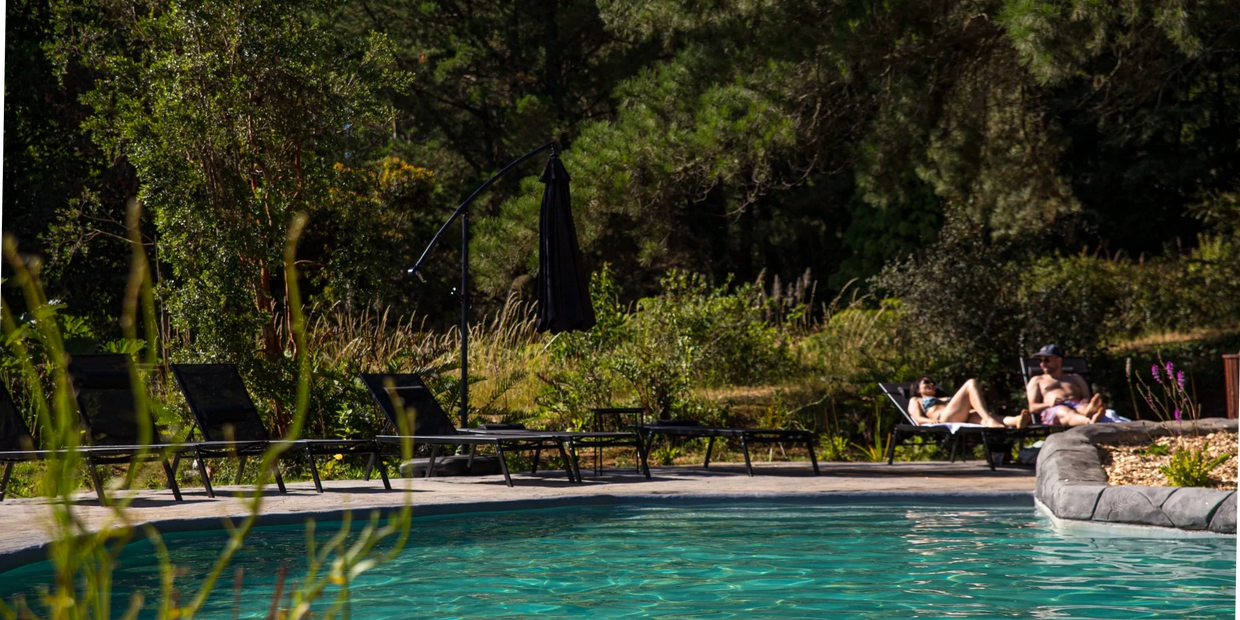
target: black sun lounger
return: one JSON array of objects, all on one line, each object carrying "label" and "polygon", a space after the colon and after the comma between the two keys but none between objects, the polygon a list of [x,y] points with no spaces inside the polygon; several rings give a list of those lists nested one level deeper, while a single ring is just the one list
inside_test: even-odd
[{"label": "black sun lounger", "polygon": [[[893,464],[895,448],[907,438],[915,436],[929,436],[950,447],[950,460],[954,462],[960,446],[969,437],[979,437],[984,447],[985,459],[991,470],[996,468],[991,445],[1034,437],[1044,436],[1059,428],[1037,424],[1031,424],[1024,429],[1008,428],[990,428],[979,424],[965,423],[922,425],[913,420],[907,409],[907,405],[913,395],[914,383],[879,383],[880,388],[903,415],[907,423],[898,424],[893,427],[888,447],[888,464]],[[943,398],[947,395],[940,390],[937,395]]]},{"label": "black sun lounger", "polygon": [[[377,436],[376,440],[382,445],[398,446],[405,441],[429,447],[430,456],[425,477],[432,478],[438,449],[442,446],[470,446],[470,466],[478,446],[491,446],[496,450],[501,470],[509,487],[514,486],[505,458],[505,452],[522,451],[537,452],[555,450],[560,454],[570,482],[576,482],[574,468],[565,448],[565,438],[552,433],[521,432],[492,433],[482,432],[458,431],[419,376],[415,374],[364,374],[360,377],[385,415],[387,424],[397,434]],[[404,411],[405,422],[399,421],[397,409]],[[380,457],[378,467],[386,467]]]},{"label": "black sun lounger", "polygon": [[[651,479],[644,452],[644,443],[636,431],[551,431],[528,429],[522,424],[484,424],[475,429],[469,429],[462,432],[512,436],[520,436],[524,434],[551,435],[561,438],[567,447],[574,473],[578,481],[582,481],[578,449],[583,448],[599,448],[632,447],[636,449],[641,469],[647,480]],[[539,461],[539,452],[535,451],[532,470],[536,471]],[[596,467],[596,476],[600,468]]]},{"label": "black sun lounger", "polygon": [[[163,443],[157,430],[152,426],[150,444],[142,444],[136,404],[126,354],[73,355],[68,366],[82,423],[86,426],[90,446],[82,451],[100,502],[107,503],[98,466],[103,465],[130,464],[136,461],[159,461],[164,468],[168,485],[177,501],[183,500],[176,479],[176,470],[182,455],[192,450],[192,446]],[[170,453],[174,458],[171,464],[167,457]]]},{"label": "black sun lounger", "polygon": [[[948,446],[950,451],[950,461],[954,463],[961,443],[967,437],[980,437],[985,447],[987,463],[991,460],[989,448],[986,444],[988,437],[980,432],[985,428],[978,424],[938,424],[926,425],[918,424],[911,416],[907,409],[907,405],[912,397],[914,383],[879,383],[879,387],[902,414],[906,422],[894,425],[888,444],[888,465],[893,464],[895,448],[907,438],[915,436],[931,437],[943,445]],[[942,397],[948,396],[939,389],[937,395]]]},{"label": "black sun lounger", "polygon": [[718,438],[738,438],[745,460],[748,476],[754,476],[749,447],[755,445],[802,445],[807,449],[815,476],[820,474],[815,451],[817,436],[813,431],[801,430],[730,428],[703,426],[692,420],[670,420],[666,421],[655,421],[649,424],[631,425],[635,430],[646,435],[644,460],[649,453],[656,433],[660,435],[700,438],[708,438],[704,467],[709,467],[714,442]]},{"label": "black sun lounger", "polygon": [[[235,365],[229,364],[174,364],[172,368],[195,420],[195,428],[206,441],[193,444],[208,494],[215,497],[207,474],[204,458],[240,458],[236,484],[240,484],[246,460],[251,456],[260,457],[273,441],[259,414]],[[289,442],[289,448],[306,453],[316,490],[322,494],[323,488],[315,460],[316,456],[340,454],[366,454],[370,456],[368,472],[378,458],[379,446],[372,439],[303,439]],[[273,474],[281,493],[287,490],[277,467]],[[385,489],[392,489],[385,470],[381,470]]]}]

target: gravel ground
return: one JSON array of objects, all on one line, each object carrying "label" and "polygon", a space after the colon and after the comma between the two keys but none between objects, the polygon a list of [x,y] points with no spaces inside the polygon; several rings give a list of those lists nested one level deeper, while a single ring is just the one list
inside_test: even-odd
[{"label": "gravel ground", "polygon": [[[1164,456],[1148,454],[1149,444],[1135,445],[1099,445],[1103,464],[1108,476],[1108,484],[1113,485],[1168,486],[1168,482],[1159,469],[1170,461],[1170,454]],[[1236,433],[1216,432],[1207,435],[1195,436],[1187,433],[1181,436],[1158,437],[1153,443],[1167,446],[1172,453],[1179,449],[1202,450],[1211,458],[1226,454],[1232,456],[1212,471],[1211,478],[1216,489],[1233,490],[1237,488],[1237,454],[1240,454],[1240,442]]]}]

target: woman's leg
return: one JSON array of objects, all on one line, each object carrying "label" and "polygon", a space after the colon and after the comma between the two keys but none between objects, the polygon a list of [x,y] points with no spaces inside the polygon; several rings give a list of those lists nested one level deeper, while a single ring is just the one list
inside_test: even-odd
[{"label": "woman's leg", "polygon": [[949,402],[939,416],[940,422],[964,422],[969,421],[971,412],[976,412],[981,424],[991,427],[1004,427],[1003,422],[995,418],[987,409],[983,398],[974,380],[970,379],[962,386]]}]

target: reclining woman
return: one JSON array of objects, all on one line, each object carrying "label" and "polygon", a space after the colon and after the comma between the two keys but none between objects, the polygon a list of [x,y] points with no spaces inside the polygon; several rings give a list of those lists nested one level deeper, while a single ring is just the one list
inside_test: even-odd
[{"label": "reclining woman", "polygon": [[937,383],[928,376],[923,376],[914,383],[915,396],[910,399],[908,410],[910,415],[917,424],[967,423],[981,424],[993,428],[1025,428],[1031,421],[1031,413],[1025,409],[1017,416],[1010,416],[999,419],[989,412],[977,384],[973,379],[969,379],[950,399],[937,397]]}]

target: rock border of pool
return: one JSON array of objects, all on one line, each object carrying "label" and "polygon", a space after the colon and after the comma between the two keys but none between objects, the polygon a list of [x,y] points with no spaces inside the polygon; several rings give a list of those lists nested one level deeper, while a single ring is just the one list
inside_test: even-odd
[{"label": "rock border of pool", "polygon": [[[1193,432],[1193,423],[1136,421],[1123,423],[1090,425],[1055,434],[1047,439],[1038,455],[1035,494],[1037,505],[1062,526],[1088,526],[1092,529],[1108,526],[1129,529],[1133,527],[1190,532],[1236,535],[1236,491],[1196,488],[1132,486],[1109,486],[1097,444],[1135,442],[1180,432]],[[1197,432],[1234,431],[1240,430],[1240,420],[1208,418],[1195,423]]]},{"label": "rock border of pool", "polygon": [[[726,504],[755,505],[774,504],[822,505],[863,504],[912,504],[932,506],[990,507],[1001,506],[1034,506],[1033,495],[1026,491],[977,492],[973,491],[852,491],[854,492],[764,493],[603,494],[477,501],[416,504],[414,516],[418,518],[511,511],[552,509],[565,507],[622,505],[633,506],[700,506]],[[262,527],[302,524],[311,519],[320,522],[338,522],[351,512],[357,514],[359,510],[336,509],[322,511],[266,513],[259,515],[256,525]],[[160,534],[196,531],[219,531],[227,528],[218,516],[155,520],[142,524],[151,526]],[[0,553],[0,573],[48,559],[50,541]],[[368,507],[365,512],[377,511],[384,517],[393,516],[401,510],[401,506]],[[144,536],[143,529],[137,528],[134,534]]]}]

